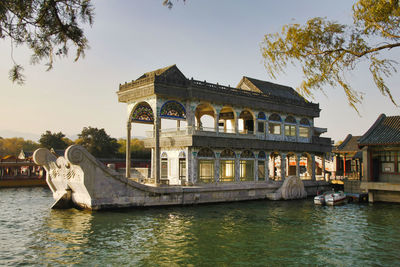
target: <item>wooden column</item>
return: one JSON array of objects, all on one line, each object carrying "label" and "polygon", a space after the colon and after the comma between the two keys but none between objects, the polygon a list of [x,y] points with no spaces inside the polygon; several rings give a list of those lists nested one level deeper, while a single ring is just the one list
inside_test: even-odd
[{"label": "wooden column", "polygon": [[131,139],[131,124],[130,120],[127,124],[127,132],[126,149],[126,178],[130,178],[130,174],[131,158],[131,151],[130,147]]},{"label": "wooden column", "polygon": [[346,175],[346,154],[344,154],[344,158],[343,163],[344,161],[343,168],[343,179]]}]

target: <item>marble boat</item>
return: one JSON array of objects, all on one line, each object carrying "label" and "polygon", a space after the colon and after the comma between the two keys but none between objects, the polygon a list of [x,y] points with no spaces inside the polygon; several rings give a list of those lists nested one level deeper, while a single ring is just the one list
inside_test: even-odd
[{"label": "marble boat", "polygon": [[277,200],[282,199],[292,199],[303,198],[307,196],[306,189],[310,195],[318,188],[329,185],[324,181],[303,181],[299,178],[294,176],[286,178],[284,182],[269,181],[265,182],[247,182],[223,184],[209,184],[193,186],[152,186],[138,183],[127,178],[102,164],[84,148],[78,145],[72,145],[65,151],[65,156],[56,158],[49,150],[42,148],[35,151],[33,157],[35,162],[46,169],[46,181],[52,192],[55,202],[52,207],[57,209],[66,208],[72,208],[96,210],[116,208],[173,205],[183,205],[263,199]]}]

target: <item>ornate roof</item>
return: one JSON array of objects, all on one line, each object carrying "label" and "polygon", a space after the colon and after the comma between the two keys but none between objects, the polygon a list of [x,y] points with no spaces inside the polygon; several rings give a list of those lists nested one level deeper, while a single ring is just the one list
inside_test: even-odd
[{"label": "ornate roof", "polygon": [[375,122],[370,128],[359,140],[359,146],[372,145],[400,145],[400,116],[386,116],[385,114],[381,114]]},{"label": "ornate roof", "polygon": [[287,86],[277,84],[248,77],[244,76],[239,83],[237,87],[238,88],[245,90],[253,91],[265,94],[288,99],[305,102],[305,99],[300,95],[292,88]]},{"label": "ornate roof", "polygon": [[137,79],[136,80],[136,81],[147,78],[151,78],[155,76],[159,76],[165,78],[173,79],[186,80],[186,78],[181,71],[177,68],[176,64],[162,68],[149,72],[145,73]]},{"label": "ornate roof", "polygon": [[360,136],[353,136],[350,134],[348,134],[344,141],[339,145],[335,147],[333,151],[336,152],[356,152],[360,150],[358,146],[358,140],[362,137]]}]

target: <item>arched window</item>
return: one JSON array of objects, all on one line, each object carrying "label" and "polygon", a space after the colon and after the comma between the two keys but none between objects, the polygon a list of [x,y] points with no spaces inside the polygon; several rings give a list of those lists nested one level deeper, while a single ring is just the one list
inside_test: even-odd
[{"label": "arched window", "polygon": [[165,102],[161,108],[160,113],[160,117],[164,118],[181,119],[186,119],[186,112],[184,106],[180,103],[176,101],[172,100]]},{"label": "arched window", "polygon": [[310,134],[310,123],[308,119],[304,118],[303,117],[300,121],[299,132],[299,136],[305,138],[309,138]]},{"label": "arched window", "polygon": [[153,111],[149,104],[145,102],[142,102],[137,105],[132,113],[131,121],[133,122],[142,123],[147,123],[151,124],[154,122],[154,118]]},{"label": "arched window", "polygon": [[184,151],[181,151],[179,154],[179,178],[181,181],[186,179],[186,155]]},{"label": "arched window", "polygon": [[258,180],[260,181],[264,181],[266,176],[265,169],[265,163],[266,155],[264,151],[260,151],[258,154]]},{"label": "arched window", "polygon": [[201,148],[197,155],[198,157],[198,178],[199,176],[198,182],[201,183],[210,183],[214,182],[214,157],[215,157],[214,153],[211,149],[207,148]]},{"label": "arched window", "polygon": [[225,150],[221,152],[220,157],[221,158],[220,163],[220,182],[231,182],[235,181],[235,162],[234,158],[236,157],[235,152],[230,149],[225,149]]},{"label": "arched window", "polygon": [[270,134],[279,135],[281,134],[281,118],[278,114],[274,113],[269,116],[269,132]]},{"label": "arched window", "polygon": [[253,134],[254,132],[254,118],[253,114],[250,110],[246,109],[242,111],[239,116],[239,123],[238,127],[239,129],[239,133],[246,134]]},{"label": "arched window", "polygon": [[240,161],[240,180],[243,181],[254,181],[255,176],[254,175],[254,155],[251,151],[247,150],[246,150],[242,152],[240,156],[241,160]]},{"label": "arched window", "polygon": [[161,182],[168,180],[168,156],[166,152],[163,152],[161,155]]},{"label": "arched window", "polygon": [[265,131],[265,123],[264,121],[266,120],[266,116],[264,112],[259,112],[258,115],[257,131],[260,133],[264,133]]},{"label": "arched window", "polygon": [[286,117],[285,121],[285,125],[284,127],[285,131],[285,135],[288,136],[296,136],[296,125],[294,125],[292,124],[296,124],[296,119],[294,117],[289,115],[289,116]]}]

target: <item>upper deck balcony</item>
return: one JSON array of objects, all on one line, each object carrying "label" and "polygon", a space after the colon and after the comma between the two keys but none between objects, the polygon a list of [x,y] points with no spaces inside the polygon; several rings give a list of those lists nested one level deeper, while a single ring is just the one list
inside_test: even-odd
[{"label": "upper deck balcony", "polygon": [[[264,146],[296,151],[296,147],[301,147],[301,150],[308,150],[304,148],[308,148],[320,152],[331,152],[331,139],[317,136],[303,137],[297,136],[287,136],[283,133],[278,135],[273,134],[256,132],[245,130],[235,132],[234,130],[224,130],[207,127],[189,126],[180,128],[164,129],[160,130],[160,143],[165,146],[181,145],[188,146],[202,146],[202,145],[223,147],[228,144],[238,147],[247,147],[260,148]],[[145,143],[146,147],[150,147],[154,146],[154,139],[155,135],[154,131],[149,131],[145,133],[147,137]]]}]

